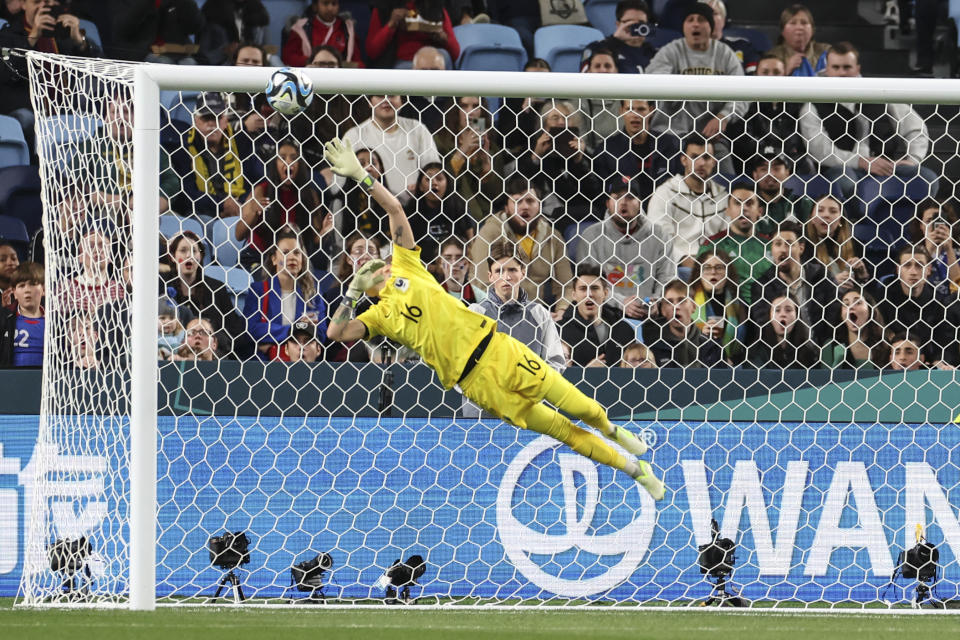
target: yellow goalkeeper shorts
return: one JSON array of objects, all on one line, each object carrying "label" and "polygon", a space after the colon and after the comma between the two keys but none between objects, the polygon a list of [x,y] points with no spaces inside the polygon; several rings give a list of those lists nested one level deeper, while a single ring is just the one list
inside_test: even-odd
[{"label": "yellow goalkeeper shorts", "polygon": [[465,395],[486,411],[518,427],[527,428],[525,417],[530,408],[542,400],[560,374],[525,345],[506,334],[494,332],[489,345],[473,370],[459,385]]}]

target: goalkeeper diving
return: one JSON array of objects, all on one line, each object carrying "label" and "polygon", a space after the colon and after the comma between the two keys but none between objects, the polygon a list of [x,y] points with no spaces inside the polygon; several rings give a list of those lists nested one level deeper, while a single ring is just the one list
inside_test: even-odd
[{"label": "goalkeeper diving", "polygon": [[[465,396],[485,410],[514,425],[553,437],[591,460],[625,472],[659,501],[666,489],[648,462],[625,456],[596,435],[573,424],[571,420],[542,400],[586,423],[636,457],[645,454],[648,446],[632,432],[612,424],[601,406],[578,389],[521,342],[496,330],[496,321],[472,311],[446,292],[422,263],[407,217],[398,199],[363,169],[349,142],[334,138],[325,145],[325,158],[335,173],[358,182],[387,212],[393,248],[391,264],[372,259],[357,271],[327,329],[330,340],[346,342],[382,335],[413,350],[436,372],[442,385],[448,389],[458,386]],[[364,294],[380,300],[355,318],[355,307]]]}]

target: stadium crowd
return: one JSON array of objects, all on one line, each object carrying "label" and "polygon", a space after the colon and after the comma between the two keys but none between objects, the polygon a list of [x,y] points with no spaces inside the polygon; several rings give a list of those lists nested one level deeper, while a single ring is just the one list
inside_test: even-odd
[{"label": "stadium crowd", "polygon": [[[306,111],[289,119],[273,113],[262,95],[202,93],[191,106],[171,105],[162,133],[158,356],[166,360],[244,359],[365,362],[410,356],[388,344],[336,344],[326,340],[326,323],[356,270],[371,259],[389,255],[385,215],[362,189],[335,176],[323,160],[323,144],[335,136],[350,141],[370,174],[401,199],[426,261],[442,287],[529,344],[554,366],[848,368],[907,369],[960,366],[960,228],[954,207],[936,199],[939,177],[926,166],[932,144],[923,121],[909,105],[508,98],[502,102],[481,97],[317,96]],[[111,45],[102,47],[78,26],[83,2],[9,1],[0,46],[174,64],[449,69],[461,53],[453,25],[493,22],[515,29],[528,54],[525,72],[551,72],[548,61],[534,56],[534,35],[547,18],[539,2],[382,0],[371,5],[367,21],[342,11],[339,0],[315,0],[285,24],[281,43],[266,40],[271,17],[260,0],[154,0],[127,3],[111,20]],[[105,105],[100,143],[78,146],[68,168],[84,184],[57,203],[58,234],[75,267],[52,278],[43,274],[44,236],[40,229],[26,248],[0,240],[0,365],[37,366],[42,360],[44,286],[50,286],[71,318],[70,358],[77,367],[106,367],[123,350],[119,319],[128,313],[129,263],[116,258],[124,225],[87,224],[88,216],[121,220],[130,209],[131,106],[116,98]],[[677,37],[657,47],[649,38],[655,17],[644,0],[621,0],[615,8],[615,31],[583,48],[581,73],[616,73],[856,77],[861,71],[858,50],[848,42],[816,42],[813,13],[801,4],[783,9],[780,41],[770,51],[758,51],[749,39],[726,35],[727,13],[723,0],[668,2],[657,27],[677,26]],[[32,141],[34,121],[24,74],[0,69],[0,111],[15,118]]]}]

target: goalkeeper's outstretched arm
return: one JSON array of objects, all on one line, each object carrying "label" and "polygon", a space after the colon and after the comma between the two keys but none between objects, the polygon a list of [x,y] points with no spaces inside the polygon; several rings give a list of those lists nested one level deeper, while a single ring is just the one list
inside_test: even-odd
[{"label": "goalkeeper's outstretched arm", "polygon": [[334,138],[325,145],[324,156],[334,173],[354,180],[360,184],[388,214],[391,239],[393,243],[408,249],[413,249],[416,245],[409,222],[398,199],[378,181],[374,180],[361,165],[354,152],[350,141]]}]

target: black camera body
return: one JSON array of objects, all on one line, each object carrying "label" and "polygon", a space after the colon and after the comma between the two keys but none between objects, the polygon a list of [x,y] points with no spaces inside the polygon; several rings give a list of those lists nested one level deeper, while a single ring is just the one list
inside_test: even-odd
[{"label": "black camera body", "polygon": [[291,579],[298,592],[313,592],[318,590],[323,586],[324,574],[331,569],[334,563],[332,556],[328,553],[322,552],[313,558],[301,562],[294,565],[291,569]]},{"label": "black camera body", "polygon": [[921,540],[918,544],[906,551],[899,554],[898,563],[903,577],[909,579],[915,579],[921,582],[933,582],[936,576],[939,559],[939,551],[937,547],[925,540]]},{"label": "black camera body", "polygon": [[646,22],[637,22],[630,25],[629,32],[631,36],[638,37],[648,37],[654,33],[655,33],[655,26]]},{"label": "black camera body", "polygon": [[250,559],[249,547],[250,541],[245,532],[225,533],[221,536],[210,537],[208,544],[210,561],[212,565],[223,569],[230,570],[249,563]]},{"label": "black camera body", "polygon": [[698,562],[701,573],[717,578],[728,576],[732,573],[736,560],[736,544],[728,538],[720,537],[719,527],[716,520],[711,520],[711,532],[712,538],[711,542],[698,547]]},{"label": "black camera body", "polygon": [[75,540],[67,539],[59,539],[47,546],[48,557],[51,569],[55,572],[70,575],[77,573],[85,566],[86,560],[91,552],[91,546],[89,540],[85,537],[81,537]]},{"label": "black camera body", "polygon": [[401,562],[399,558],[395,560],[385,574],[389,581],[386,591],[386,604],[415,603],[416,599],[410,600],[410,587],[417,584],[417,580],[423,576],[426,570],[426,563],[421,555],[411,555],[405,562]]},{"label": "black camera body", "polygon": [[[70,37],[70,29],[64,25],[59,23],[52,29],[46,29],[42,32],[42,36],[48,38],[65,39]],[[55,5],[49,6],[47,13],[56,20],[61,16],[73,14],[71,3],[61,3]]]}]

